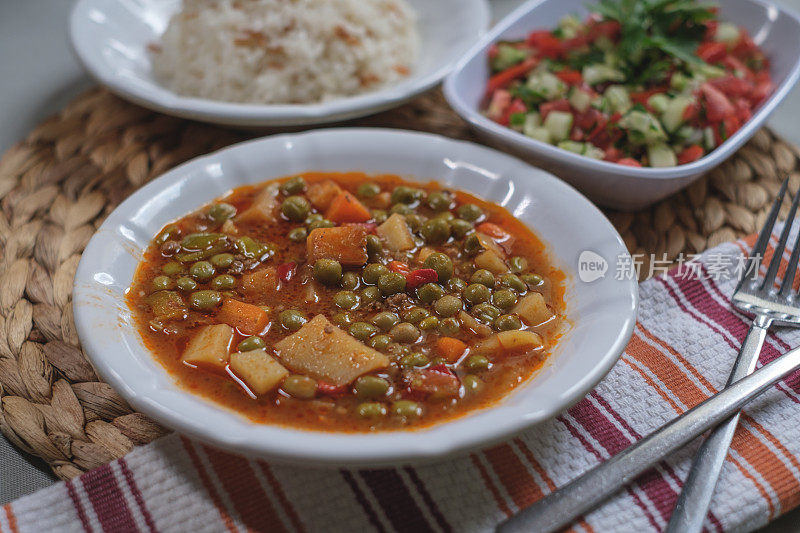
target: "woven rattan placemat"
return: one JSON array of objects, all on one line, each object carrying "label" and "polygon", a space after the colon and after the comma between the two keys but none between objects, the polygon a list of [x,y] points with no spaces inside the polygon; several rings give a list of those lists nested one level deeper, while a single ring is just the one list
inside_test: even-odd
[{"label": "woven rattan placemat", "polygon": [[[105,217],[135,189],[179,163],[255,135],[163,116],[126,102],[99,88],[79,97],[12,148],[0,160],[0,399],[0,429],[16,446],[49,462],[57,476],[67,479],[117,458],[165,433],[163,429],[131,408],[106,384],[100,381],[82,352],[75,330],[71,308],[72,281],[82,250]],[[729,161],[681,193],[638,213],[607,212],[633,253],[652,254],[672,261],[682,252],[691,254],[755,231],[760,225],[784,175],[792,175],[792,191],[800,185],[799,151],[763,129]],[[399,108],[346,125],[393,127],[433,132],[454,138],[475,140],[465,123],[449,109],[438,91],[433,91]]]}]

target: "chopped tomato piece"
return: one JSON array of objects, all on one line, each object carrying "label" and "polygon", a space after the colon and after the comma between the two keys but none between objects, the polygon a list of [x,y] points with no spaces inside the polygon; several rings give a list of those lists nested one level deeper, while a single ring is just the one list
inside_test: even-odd
[{"label": "chopped tomato piece", "polygon": [[526,74],[536,66],[540,60],[534,57],[530,57],[519,64],[511,67],[491,77],[488,82],[487,87],[487,94],[493,94],[499,89],[505,88],[514,80]]},{"label": "chopped tomato piece", "polygon": [[604,117],[602,113],[598,110],[590,107],[582,113],[576,114],[575,119],[575,125],[580,128],[586,131],[592,130]]},{"label": "chopped tomato piece", "polygon": [[505,115],[506,109],[511,105],[512,97],[509,91],[502,89],[500,89],[493,92],[491,98],[490,102],[487,108],[487,115],[491,120],[498,121]]},{"label": "chopped tomato piece", "polygon": [[426,369],[417,370],[413,370],[405,374],[404,378],[408,386],[409,393],[413,396],[421,396],[425,398],[432,399],[452,397],[457,395],[460,387],[459,381],[456,375],[444,364],[438,364]]},{"label": "chopped tomato piece", "polygon": [[604,160],[611,162],[617,162],[622,159],[623,153],[622,151],[614,147],[609,147],[605,152]]},{"label": "chopped tomato piece", "polygon": [[699,106],[695,101],[686,106],[683,112],[682,116],[683,122],[689,122],[693,120],[698,116],[699,112]]},{"label": "chopped tomato piece", "polygon": [[387,266],[390,271],[403,274],[408,274],[410,271],[410,267],[406,263],[399,261],[390,261]]},{"label": "chopped tomato piece", "polygon": [[496,58],[499,53],[499,46],[495,43],[493,43],[488,50],[488,56],[490,60]]},{"label": "chopped tomato piece", "polygon": [[602,21],[590,25],[588,29],[589,39],[593,41],[601,37],[605,37],[613,41],[617,39],[621,32],[621,24],[617,21]]},{"label": "chopped tomato piece", "polygon": [[321,394],[328,396],[337,396],[341,395],[345,393],[347,389],[347,385],[342,385],[338,386],[321,380],[317,382],[317,391]]},{"label": "chopped tomato piece", "polygon": [[740,57],[745,57],[758,49],[755,43],[745,28],[740,28],[740,36],[739,40],[732,50],[733,54]]},{"label": "chopped tomato piece", "polygon": [[438,275],[435,269],[424,268],[422,269],[416,269],[404,274],[406,281],[406,289],[413,289],[426,283],[432,283],[438,281]]},{"label": "chopped tomato piece", "polygon": [[540,105],[539,111],[542,121],[544,121],[549,113],[552,111],[570,112],[570,105],[568,100],[562,99],[553,101],[547,102]]},{"label": "chopped tomato piece", "polygon": [[690,163],[699,159],[703,156],[704,152],[703,148],[700,146],[695,144],[688,147],[683,150],[677,157],[678,164],[681,165]]},{"label": "chopped tomato piece", "polygon": [[582,83],[583,80],[581,72],[570,68],[566,68],[554,74],[565,83],[569,85],[576,85]]},{"label": "chopped tomato piece", "polygon": [[297,266],[295,262],[291,262],[282,264],[277,267],[277,272],[278,276],[281,281],[286,282],[290,281],[294,275],[296,271],[296,266]]},{"label": "chopped tomato piece", "polygon": [[650,90],[635,92],[631,92],[630,97],[632,102],[635,103],[646,105],[649,98],[655,94],[667,92],[665,88],[655,88]]},{"label": "chopped tomato piece", "polygon": [[706,116],[712,122],[718,122],[735,113],[735,108],[724,94],[716,88],[708,83],[704,83],[700,88],[705,99],[706,107]]},{"label": "chopped tomato piece", "polygon": [[721,61],[727,54],[727,48],[725,43],[719,42],[703,42],[698,47],[696,51],[696,55],[708,63],[715,63]]},{"label": "chopped tomato piece", "polygon": [[713,79],[708,82],[727,96],[729,97],[744,96],[750,94],[754,88],[754,85],[749,81],[729,74],[723,77]]},{"label": "chopped tomato piece", "polygon": [[503,125],[509,125],[511,116],[517,113],[524,113],[528,111],[527,107],[522,100],[517,98],[513,100],[506,110],[502,118],[498,122]]},{"label": "chopped tomato piece", "polygon": [[769,80],[761,81],[757,82],[753,91],[751,94],[750,98],[754,105],[757,105],[767,98],[774,90],[774,85],[772,81],[768,79]]},{"label": "chopped tomato piece", "polygon": [[616,161],[617,164],[625,166],[638,167],[642,167],[642,164],[638,161],[632,158],[623,158]]},{"label": "chopped tomato piece", "polygon": [[528,45],[538,49],[541,55],[551,58],[555,58],[562,54],[562,48],[561,41],[549,31],[542,30],[532,32],[526,41]]}]

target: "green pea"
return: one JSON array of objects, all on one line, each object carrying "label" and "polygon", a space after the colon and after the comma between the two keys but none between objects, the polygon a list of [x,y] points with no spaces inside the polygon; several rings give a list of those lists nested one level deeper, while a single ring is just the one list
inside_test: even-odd
[{"label": "green pea", "polygon": [[292,375],[285,378],[281,387],[284,391],[288,395],[299,400],[309,400],[317,395],[317,380],[311,378],[307,376],[301,376],[293,373]]},{"label": "green pea", "polygon": [[282,213],[290,220],[295,221],[303,221],[308,215],[310,211],[310,206],[308,202],[303,196],[290,196],[283,201],[281,208]]},{"label": "green pea", "polygon": [[247,258],[254,259],[259,259],[269,252],[269,247],[259,242],[248,236],[244,236],[237,239],[235,243],[236,250],[241,254]]},{"label": "green pea", "polygon": [[511,273],[520,273],[527,269],[528,264],[526,259],[522,257],[518,256],[513,256],[509,261],[509,265]]},{"label": "green pea", "polygon": [[218,306],[222,300],[222,296],[219,292],[210,290],[202,290],[194,292],[190,296],[190,304],[192,308],[205,311],[210,310]]},{"label": "green pea", "polygon": [[371,322],[382,330],[387,331],[400,322],[400,317],[396,313],[389,311],[384,311],[378,313],[372,317]]},{"label": "green pea", "polygon": [[441,191],[436,191],[429,194],[427,201],[428,206],[433,210],[439,212],[449,210],[452,204],[452,197],[449,193]]},{"label": "green pea", "polygon": [[407,205],[402,203],[397,203],[392,205],[389,211],[390,213],[394,214],[409,215],[413,213],[413,209]]},{"label": "green pea", "polygon": [[291,310],[285,310],[280,313],[278,317],[279,322],[284,329],[293,332],[298,330],[308,321],[305,315],[299,311],[289,309]]},{"label": "green pea", "polygon": [[308,230],[303,227],[296,227],[288,232],[288,238],[293,242],[299,243],[305,241],[308,235]]},{"label": "green pea", "polygon": [[372,286],[366,287],[361,291],[361,300],[364,305],[377,301],[381,296],[381,291],[377,287]]},{"label": "green pea", "polygon": [[502,331],[519,330],[522,326],[520,319],[516,315],[506,314],[502,315],[495,320],[493,326],[497,330]]},{"label": "green pea", "polygon": [[526,284],[515,274],[506,274],[501,277],[500,284],[507,287],[519,292],[524,292],[527,288]]},{"label": "green pea", "polygon": [[446,365],[450,363],[447,360],[442,357],[434,357],[434,358],[430,360],[430,366],[436,366],[442,364]]},{"label": "green pea", "polygon": [[484,285],[489,288],[493,288],[495,281],[494,275],[489,271],[484,269],[480,269],[475,271],[472,275],[469,282],[473,284],[478,283]]},{"label": "green pea", "polygon": [[385,210],[375,209],[377,210],[372,210],[371,215],[376,224],[381,224],[387,220],[388,216],[387,212]]},{"label": "green pea", "polygon": [[449,211],[446,211],[436,214],[434,218],[443,220],[449,223],[451,223],[455,220],[455,216],[450,212]]},{"label": "green pea", "polygon": [[327,219],[321,219],[323,220],[314,221],[308,225],[308,231],[311,232],[316,229],[325,228],[330,228],[335,226],[335,223]]},{"label": "green pea", "polygon": [[480,241],[476,234],[472,233],[465,237],[462,247],[463,252],[469,256],[477,255],[476,254],[483,250],[483,246]]},{"label": "green pea", "polygon": [[160,245],[171,239],[176,239],[180,235],[181,231],[179,227],[174,224],[170,224],[165,227],[158,235],[155,239],[156,244]]},{"label": "green pea", "polygon": [[376,284],[380,276],[385,274],[389,272],[388,268],[382,264],[374,263],[370,263],[365,266],[362,272],[362,277],[364,282],[370,284]]},{"label": "green pea", "polygon": [[195,233],[188,235],[182,240],[181,245],[183,249],[191,251],[202,250],[209,248],[219,241],[225,239],[225,235],[218,233]]},{"label": "green pea", "polygon": [[405,220],[407,224],[412,231],[416,231],[420,228],[423,223],[423,218],[419,215],[415,213],[404,215]]},{"label": "green pea", "polygon": [[181,277],[175,282],[178,288],[183,291],[191,291],[197,288],[197,282],[193,279],[189,277]]},{"label": "green pea", "polygon": [[430,315],[429,311],[423,308],[415,306],[403,312],[403,320],[410,323],[415,324],[419,323],[422,320]]},{"label": "green pea", "polygon": [[388,335],[382,334],[372,336],[368,342],[369,346],[378,351],[382,351],[388,348],[392,341]]},{"label": "green pea", "polygon": [[450,317],[456,315],[461,310],[463,305],[460,298],[450,295],[445,295],[434,303],[434,309],[437,314],[442,317]]},{"label": "green pea", "polygon": [[334,324],[342,328],[346,327],[352,322],[352,318],[350,314],[346,312],[338,312],[333,315],[331,319]]},{"label": "green pea", "polygon": [[541,285],[543,283],[543,279],[540,275],[533,273],[529,273],[521,275],[521,279],[529,286],[534,287]]},{"label": "green pea", "polygon": [[433,316],[429,316],[420,321],[418,325],[419,329],[426,331],[434,329],[439,326],[439,319]]},{"label": "green pea", "polygon": [[215,270],[211,263],[207,261],[199,261],[191,265],[189,269],[189,274],[194,278],[199,281],[206,281],[212,278],[215,273]]},{"label": "green pea", "polygon": [[488,303],[483,303],[475,306],[471,309],[471,314],[477,319],[485,323],[491,323],[501,315],[500,309]]},{"label": "green pea", "polygon": [[475,222],[483,216],[483,212],[481,208],[474,204],[462,204],[457,210],[458,216],[463,219],[470,222]]},{"label": "green pea", "polygon": [[349,330],[349,334],[361,341],[365,341],[373,335],[377,333],[378,329],[374,325],[364,322],[355,322],[350,326]]},{"label": "green pea", "polygon": [[449,317],[451,318],[446,318],[440,321],[439,325],[437,330],[440,335],[445,336],[453,337],[458,335],[460,331],[460,325],[457,319],[453,317]]},{"label": "green pea", "polygon": [[360,417],[367,418],[376,418],[380,417],[385,416],[387,412],[386,407],[382,403],[376,402],[363,402],[358,407],[358,413]]},{"label": "green pea", "polygon": [[235,216],[236,212],[236,208],[230,204],[224,203],[219,203],[211,206],[208,213],[209,217],[217,223],[221,224]]},{"label": "green pea", "polygon": [[383,397],[388,393],[391,384],[385,379],[376,376],[366,375],[358,378],[354,385],[355,394],[360,399],[375,399]]},{"label": "green pea", "polygon": [[303,177],[299,176],[294,176],[283,183],[280,188],[282,193],[285,195],[296,195],[302,193],[306,187],[306,183]]},{"label": "green pea", "polygon": [[419,329],[412,324],[405,322],[401,322],[393,327],[389,332],[390,337],[396,342],[409,344],[417,341],[420,335]]},{"label": "green pea", "polygon": [[452,277],[454,272],[454,268],[452,260],[445,254],[440,252],[434,252],[426,258],[424,264],[426,268],[434,269],[437,273],[439,283],[444,283]]},{"label": "green pea", "polygon": [[341,285],[343,289],[349,290],[353,290],[357,288],[359,284],[359,278],[357,274],[353,272],[345,272],[342,277],[341,281]]},{"label": "green pea", "polygon": [[461,382],[464,387],[465,391],[469,394],[473,394],[478,392],[482,389],[484,384],[482,380],[476,376],[472,374],[466,374],[461,380]]},{"label": "green pea", "polygon": [[399,400],[392,403],[392,413],[397,416],[405,418],[416,418],[422,415],[422,408],[419,403],[407,400]]},{"label": "green pea", "polygon": [[366,239],[366,245],[368,257],[373,261],[383,255],[383,245],[380,239],[377,235],[373,235],[369,234]]},{"label": "green pea", "polygon": [[505,310],[509,309],[515,305],[517,301],[517,297],[515,293],[510,290],[504,289],[495,292],[492,296],[492,304],[498,308]]},{"label": "green pea", "polygon": [[162,271],[165,275],[170,276],[174,276],[182,273],[184,269],[182,264],[174,261],[170,261],[162,266]]},{"label": "green pea", "polygon": [[450,224],[445,220],[438,218],[434,218],[423,223],[419,231],[427,244],[440,244],[445,242],[449,239],[451,232]]},{"label": "green pea", "polygon": [[466,282],[459,278],[451,278],[447,283],[448,290],[454,293],[462,293],[467,286]]},{"label": "green pea", "polygon": [[375,196],[380,193],[380,187],[378,184],[371,182],[366,182],[360,184],[357,189],[357,195],[361,198],[371,198]]},{"label": "green pea", "polygon": [[313,214],[308,215],[304,221],[303,223],[308,226],[315,222],[319,222],[323,220],[324,220],[324,216],[318,213],[311,213]]},{"label": "green pea", "polygon": [[406,280],[402,274],[394,272],[389,272],[382,275],[378,278],[377,286],[383,295],[390,295],[403,292],[405,290]]},{"label": "green pea", "polygon": [[214,254],[209,260],[214,267],[219,268],[226,268],[230,267],[234,260],[234,256],[229,253]]},{"label": "green pea", "polygon": [[217,276],[212,280],[211,284],[214,289],[221,290],[226,290],[234,288],[236,285],[236,280],[233,276],[228,274],[227,274]]},{"label": "green pea", "polygon": [[398,203],[411,204],[421,196],[421,191],[419,191],[410,187],[401,185],[396,187],[392,192],[391,197],[391,203]]},{"label": "green pea", "polygon": [[472,305],[482,303],[487,301],[491,295],[490,289],[485,285],[478,283],[472,283],[465,288],[463,292],[463,296],[466,301]]},{"label": "green pea", "polygon": [[333,297],[333,301],[336,306],[342,309],[352,310],[357,308],[360,302],[358,295],[351,291],[340,291]]},{"label": "green pea", "polygon": [[404,356],[400,360],[400,365],[407,367],[423,367],[429,364],[429,360],[427,356],[420,352],[413,352]]},{"label": "green pea", "polygon": [[315,397],[317,390],[317,381],[309,377],[301,375],[290,375],[286,377],[281,386],[284,392],[295,398],[305,400],[309,400]]},{"label": "green pea", "polygon": [[250,336],[241,341],[237,346],[237,350],[240,352],[244,352],[265,348],[266,344],[264,340],[260,337],[256,336]]},{"label": "green pea", "polygon": [[450,224],[452,235],[457,238],[463,238],[473,230],[473,225],[465,220],[459,219],[455,219]]},{"label": "green pea", "polygon": [[431,303],[442,297],[445,293],[444,289],[439,285],[435,283],[426,283],[418,288],[416,292],[419,300],[423,303]]},{"label": "green pea", "polygon": [[167,290],[172,288],[173,282],[171,278],[167,276],[158,276],[154,278],[152,283],[155,290]]},{"label": "green pea", "polygon": [[313,275],[315,279],[321,283],[328,285],[335,285],[339,283],[342,277],[342,269],[341,265],[338,261],[330,259],[319,259],[314,263],[313,270]]},{"label": "green pea", "polygon": [[482,355],[470,355],[465,362],[465,365],[468,370],[472,372],[477,372],[481,371],[486,370],[490,367],[490,360],[486,357]]}]

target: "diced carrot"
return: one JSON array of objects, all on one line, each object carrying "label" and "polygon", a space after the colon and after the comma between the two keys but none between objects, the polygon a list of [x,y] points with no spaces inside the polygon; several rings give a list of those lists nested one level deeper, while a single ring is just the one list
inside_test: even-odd
[{"label": "diced carrot", "polygon": [[306,193],[307,196],[312,205],[317,209],[323,211],[327,210],[334,198],[338,196],[341,191],[340,186],[331,180],[326,180],[321,182],[310,185]]},{"label": "diced carrot", "polygon": [[347,266],[356,266],[367,263],[366,240],[367,231],[363,224],[343,224],[345,225],[329,228],[316,228],[307,236],[307,261],[312,264],[319,259],[334,259]]},{"label": "diced carrot", "polygon": [[242,275],[241,287],[247,294],[257,295],[265,300],[269,300],[271,296],[274,297],[273,293],[277,290],[279,281],[275,267],[268,267],[256,271],[247,273]]},{"label": "diced carrot", "polygon": [[387,264],[387,268],[392,272],[406,274],[410,272],[410,267],[406,263],[399,261],[391,261]]},{"label": "diced carrot", "polygon": [[496,240],[502,241],[508,238],[509,234],[499,226],[495,224],[489,222],[485,222],[476,226],[476,231],[483,233]]},{"label": "diced carrot", "polygon": [[435,349],[438,354],[450,363],[454,363],[467,351],[467,345],[463,342],[457,339],[450,337],[440,337],[436,342]]},{"label": "diced carrot", "polygon": [[360,223],[368,221],[372,218],[370,211],[354,196],[350,193],[346,191],[341,191],[331,202],[326,214],[326,218],[336,223]]},{"label": "diced carrot", "polygon": [[216,316],[217,320],[239,330],[239,332],[245,335],[255,335],[261,332],[265,328],[269,321],[269,314],[261,308],[257,306],[229,298],[225,298]]}]

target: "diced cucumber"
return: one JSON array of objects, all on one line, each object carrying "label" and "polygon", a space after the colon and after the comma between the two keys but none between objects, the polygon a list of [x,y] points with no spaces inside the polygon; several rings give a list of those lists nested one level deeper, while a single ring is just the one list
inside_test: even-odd
[{"label": "diced cucumber", "polygon": [[632,110],[621,118],[619,125],[629,131],[629,139],[633,142],[637,142],[643,144],[651,144],[660,142],[666,140],[667,136],[658,120],[650,113],[636,110]]},{"label": "diced cucumber", "polygon": [[505,70],[523,61],[527,58],[527,53],[507,44],[502,43],[498,45],[498,51],[492,62],[492,68],[496,71],[500,71]]},{"label": "diced cucumber", "polygon": [[601,64],[586,65],[582,71],[583,81],[590,85],[593,85],[609,81],[624,81],[626,75],[621,71],[613,68],[607,65]]},{"label": "diced cucumber", "polygon": [[657,93],[649,97],[647,103],[652,108],[655,113],[662,114],[666,111],[668,105],[670,100],[665,94],[661,93]]},{"label": "diced cucumber", "polygon": [[583,155],[591,158],[601,160],[606,156],[605,151],[589,143],[586,143],[586,149]]},{"label": "diced cucumber", "polygon": [[573,116],[570,112],[555,111],[551,111],[547,116],[544,122],[544,126],[549,132],[553,143],[568,139],[573,123]]},{"label": "diced cucumber", "polygon": [[677,158],[673,150],[666,143],[656,143],[648,146],[647,150],[650,167],[671,167],[677,165]]},{"label": "diced cucumber", "polygon": [[670,85],[672,89],[679,91],[683,91],[688,87],[690,80],[687,76],[680,72],[675,72],[672,76],[670,80]]},{"label": "diced cucumber", "polygon": [[685,111],[688,106],[694,103],[694,98],[686,95],[678,95],[670,100],[665,110],[662,115],[662,121],[667,131],[672,132],[676,131],[679,126],[684,122],[683,116]]},{"label": "diced cucumber", "polygon": [[688,145],[695,144],[700,144],[703,140],[703,132],[700,130],[687,125],[683,125],[674,133],[676,140]]},{"label": "diced cucumber", "polygon": [[716,143],[714,133],[712,127],[706,127],[703,131],[703,143],[706,150],[709,151],[713,150],[716,147]]},{"label": "diced cucumber", "polygon": [[583,25],[581,21],[575,14],[570,14],[563,17],[559,22],[558,27],[562,30],[571,30],[572,32],[576,32],[581,29]]},{"label": "diced cucumber", "polygon": [[694,65],[690,65],[690,68],[696,77],[701,77],[707,80],[717,78],[724,77],[727,73],[724,68],[719,67],[705,63],[701,63]]},{"label": "diced cucumber", "polygon": [[541,118],[539,114],[540,113],[532,112],[526,115],[525,122],[522,129],[523,134],[530,136],[530,132],[533,130],[541,127]]},{"label": "diced cucumber", "polygon": [[734,24],[726,22],[719,22],[714,38],[715,41],[724,43],[729,47],[734,47],[738,42],[740,38],[740,29]]},{"label": "diced cucumber", "polygon": [[566,94],[567,85],[552,73],[548,72],[539,72],[529,77],[527,85],[537,93],[541,95],[547,100],[552,100],[560,98]]},{"label": "diced cucumber", "polygon": [[570,105],[583,114],[590,106],[594,97],[590,93],[577,87],[573,87],[570,94],[569,99]]},{"label": "diced cucumber", "polygon": [[536,127],[529,130],[524,131],[525,135],[526,135],[532,138],[548,144],[552,144],[552,141],[550,132],[547,128],[543,127]]},{"label": "diced cucumber", "polygon": [[631,100],[628,91],[624,86],[618,85],[610,85],[603,94],[612,112],[617,112],[624,113],[629,110],[632,106]]},{"label": "diced cucumber", "polygon": [[557,146],[562,149],[581,155],[585,153],[586,148],[585,143],[568,140],[565,140],[558,143]]}]

